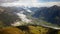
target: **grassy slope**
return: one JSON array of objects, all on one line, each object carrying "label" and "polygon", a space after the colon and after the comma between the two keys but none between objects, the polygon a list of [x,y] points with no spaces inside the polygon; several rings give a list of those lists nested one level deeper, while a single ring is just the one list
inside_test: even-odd
[{"label": "grassy slope", "polygon": [[20,29],[13,27],[8,27],[0,29],[0,34],[23,34],[23,33]]},{"label": "grassy slope", "polygon": [[[30,29],[22,30],[20,29],[22,28],[10,27],[0,28],[0,34],[60,34],[60,30],[57,30],[53,29],[40,26],[26,26]],[[24,27],[25,27],[25,26],[24,25]]]}]

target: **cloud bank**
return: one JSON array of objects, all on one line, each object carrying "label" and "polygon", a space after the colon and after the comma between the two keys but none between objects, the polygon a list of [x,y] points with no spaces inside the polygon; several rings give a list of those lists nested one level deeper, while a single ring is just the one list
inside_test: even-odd
[{"label": "cloud bank", "polygon": [[2,3],[0,6],[23,6],[28,7],[26,6],[31,7],[46,7],[44,6],[48,7],[51,6],[56,5],[60,6],[60,2],[39,2],[39,0],[20,0],[18,1],[12,2]]},{"label": "cloud bank", "polygon": [[0,3],[12,2],[17,1],[19,0],[0,0]]}]

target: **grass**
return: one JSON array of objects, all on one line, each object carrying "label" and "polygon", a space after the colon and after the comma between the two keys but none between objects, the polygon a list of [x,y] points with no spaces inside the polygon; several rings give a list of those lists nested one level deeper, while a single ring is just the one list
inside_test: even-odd
[{"label": "grass", "polygon": [[0,29],[0,34],[24,34],[20,29],[13,27],[8,27]]}]

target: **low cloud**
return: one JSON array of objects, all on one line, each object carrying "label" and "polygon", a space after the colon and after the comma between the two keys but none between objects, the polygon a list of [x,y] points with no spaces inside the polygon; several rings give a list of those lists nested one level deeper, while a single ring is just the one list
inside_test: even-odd
[{"label": "low cloud", "polygon": [[17,0],[0,0],[0,3],[5,3],[10,2],[19,1]]},{"label": "low cloud", "polygon": [[56,5],[60,6],[60,2],[40,2],[37,0],[17,0],[19,1],[12,2],[2,3],[0,6],[7,6],[5,7],[10,6],[23,6],[28,7],[26,6],[31,7],[46,7],[44,6],[49,7],[55,5]]}]

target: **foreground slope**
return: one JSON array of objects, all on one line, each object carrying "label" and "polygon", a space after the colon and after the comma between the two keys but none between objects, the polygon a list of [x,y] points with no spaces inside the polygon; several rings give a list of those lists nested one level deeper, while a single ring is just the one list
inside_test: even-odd
[{"label": "foreground slope", "polygon": [[60,34],[60,30],[58,28],[57,30],[55,29],[50,28],[41,26],[33,26],[29,25],[31,26],[23,26],[11,27],[0,28],[0,34]]}]

